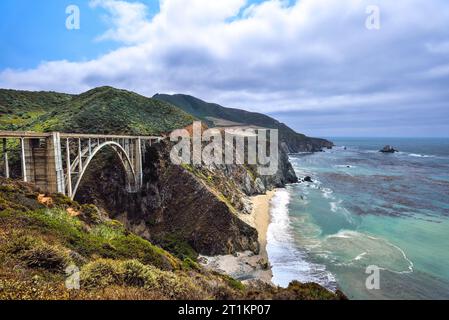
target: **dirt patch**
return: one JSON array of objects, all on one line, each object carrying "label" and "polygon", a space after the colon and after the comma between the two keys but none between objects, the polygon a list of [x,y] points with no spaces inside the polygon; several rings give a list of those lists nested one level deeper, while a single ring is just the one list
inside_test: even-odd
[{"label": "dirt patch", "polygon": [[44,205],[48,207],[53,205],[53,200],[52,198],[47,196],[43,194],[39,194],[37,199],[39,203]]},{"label": "dirt patch", "polygon": [[68,212],[71,217],[76,217],[80,215],[81,213],[72,208],[68,208],[66,211]]}]

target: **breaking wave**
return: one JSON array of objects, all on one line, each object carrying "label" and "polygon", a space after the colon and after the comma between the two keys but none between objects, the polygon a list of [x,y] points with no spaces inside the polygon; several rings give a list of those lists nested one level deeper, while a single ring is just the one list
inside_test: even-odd
[{"label": "breaking wave", "polygon": [[271,205],[271,222],[268,229],[267,238],[267,250],[273,273],[273,282],[278,285],[286,288],[291,281],[296,280],[304,283],[311,282],[316,282],[331,290],[336,290],[336,281],[332,274],[328,271],[324,265],[313,263],[307,261],[307,252],[298,248],[295,243],[291,227],[291,223],[288,211],[288,207],[290,200],[290,193],[286,190],[278,190],[272,200]]}]

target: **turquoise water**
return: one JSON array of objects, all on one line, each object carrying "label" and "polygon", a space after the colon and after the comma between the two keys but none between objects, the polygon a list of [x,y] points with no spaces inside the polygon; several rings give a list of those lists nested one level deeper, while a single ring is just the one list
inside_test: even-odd
[{"label": "turquoise water", "polygon": [[[273,266],[274,282],[283,286],[293,279],[318,282],[332,289],[339,288],[352,299],[449,299],[449,139],[341,139],[332,139],[338,147],[323,153],[291,155],[291,161],[299,177],[311,176],[314,183],[302,183],[289,186],[286,190],[280,190],[273,199],[272,220],[268,233],[268,253]],[[365,284],[367,277],[366,268],[372,265],[378,266],[380,270],[380,290],[368,290]],[[401,151],[396,154],[383,154],[376,152],[386,144],[392,145]]]}]

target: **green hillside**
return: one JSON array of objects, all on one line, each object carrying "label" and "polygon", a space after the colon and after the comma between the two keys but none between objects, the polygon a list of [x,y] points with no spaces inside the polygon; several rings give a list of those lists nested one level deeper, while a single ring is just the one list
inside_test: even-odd
[{"label": "green hillside", "polygon": [[[268,285],[259,288],[244,284],[228,276],[204,269],[195,261],[195,257],[180,259],[127,230],[120,222],[112,220],[93,205],[82,205],[61,195],[42,195],[28,184],[0,178],[0,300],[135,300],[198,299],[202,300],[223,299],[340,299],[345,297],[340,293],[335,294],[315,284],[301,284],[293,281],[288,288],[284,289]],[[69,290],[66,285],[68,270],[79,270],[79,290]]]},{"label": "green hillside", "polygon": [[35,92],[0,89],[0,130],[17,130],[28,127],[38,118],[50,112],[67,103],[72,99],[71,95],[52,92]]},{"label": "green hillside", "polygon": [[266,115],[262,114],[238,109],[228,108],[213,103],[209,103],[188,95],[175,95],[157,94],[152,98],[170,103],[205,122],[210,126],[247,125],[259,126],[269,128],[278,129],[281,141],[286,143],[290,152],[311,151],[318,151],[324,148],[332,146],[332,143],[323,139],[310,138],[296,132],[284,124]]},{"label": "green hillside", "polygon": [[165,102],[145,97],[128,91],[115,89],[110,87],[100,87],[78,95],[71,95],[48,92],[29,92],[9,90],[0,90],[0,130],[26,130],[42,132],[57,131],[79,133],[92,133],[139,134],[143,135],[160,134],[191,124],[194,118],[181,110]]}]

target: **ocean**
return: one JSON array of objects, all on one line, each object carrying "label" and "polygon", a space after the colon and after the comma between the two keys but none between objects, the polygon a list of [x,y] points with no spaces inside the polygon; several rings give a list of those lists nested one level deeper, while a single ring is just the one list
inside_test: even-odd
[{"label": "ocean", "polygon": [[[449,139],[331,138],[337,147],[322,153],[290,155],[291,160],[298,177],[312,176],[313,183],[298,183],[277,191],[272,201],[271,220],[267,236],[267,249],[273,272],[273,283],[286,287],[290,281],[317,282],[332,290],[339,288],[351,299],[449,299]],[[366,285],[368,265],[379,269],[379,288],[369,290]],[[384,154],[377,152],[388,143],[401,151],[395,154]]]}]

